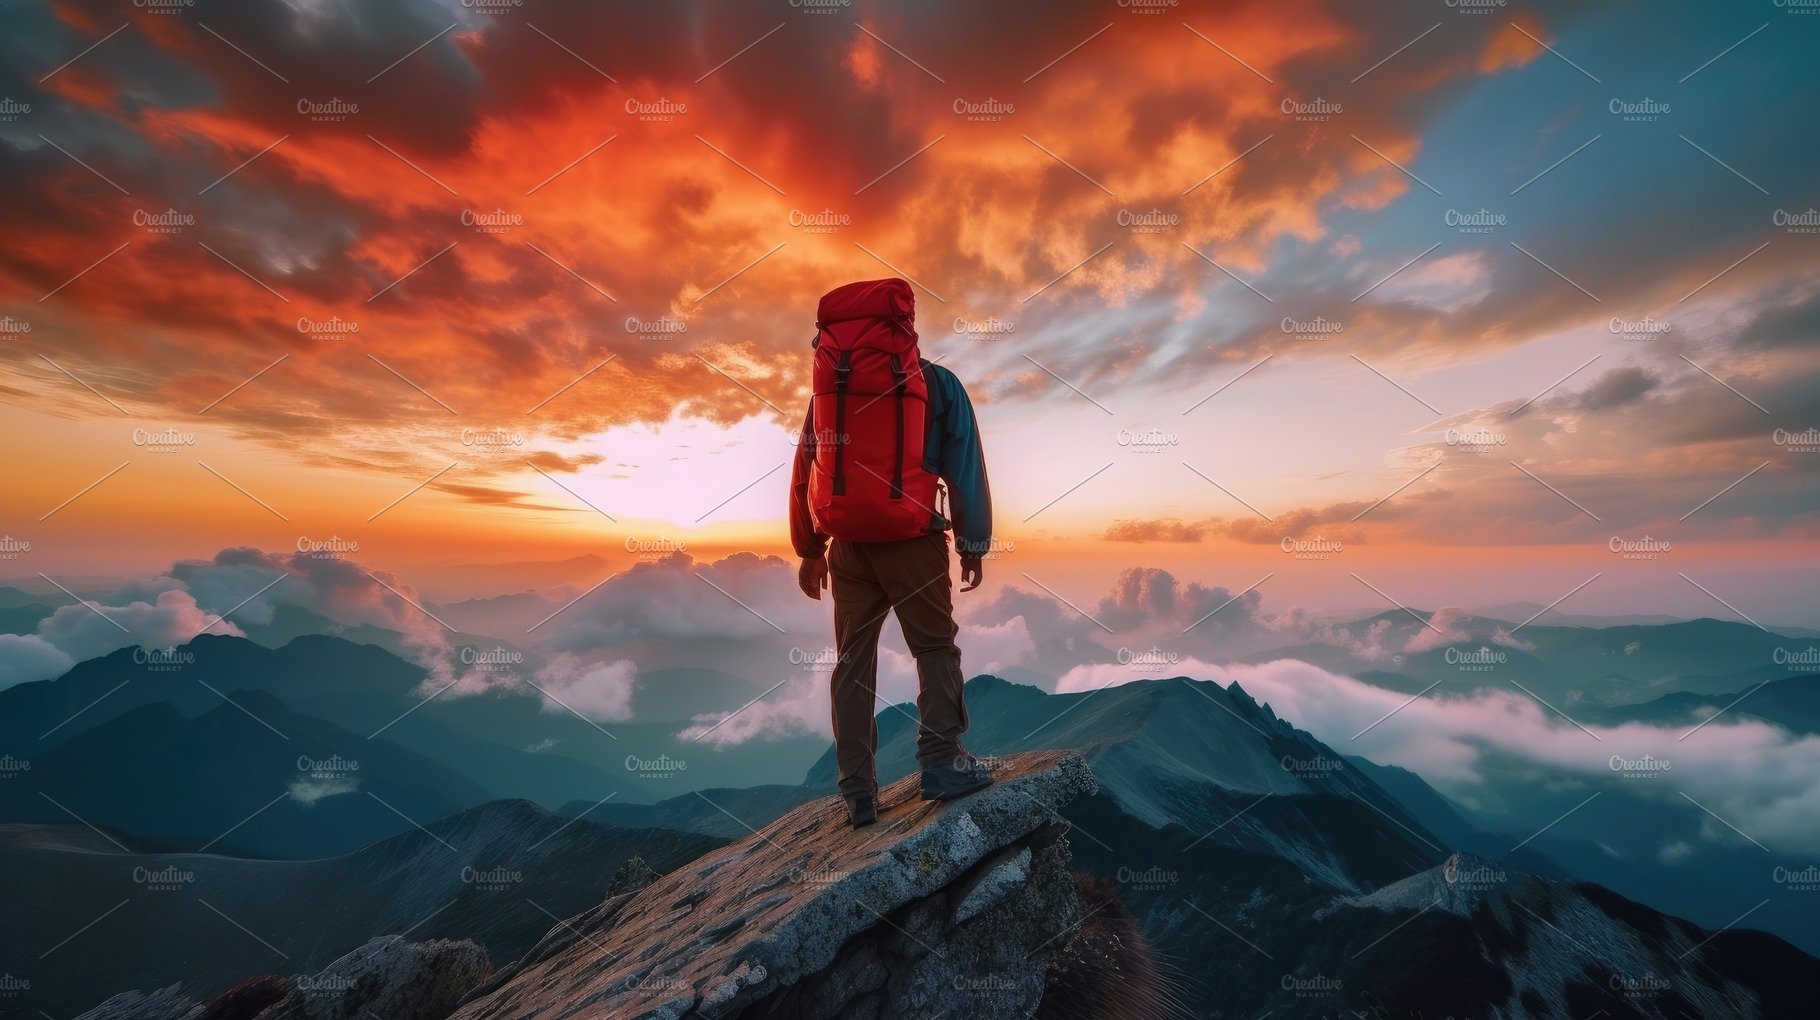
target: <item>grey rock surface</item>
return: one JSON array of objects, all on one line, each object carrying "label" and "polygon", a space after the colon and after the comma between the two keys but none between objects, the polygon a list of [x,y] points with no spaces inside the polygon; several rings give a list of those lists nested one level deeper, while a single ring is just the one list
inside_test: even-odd
[{"label": "grey rock surface", "polygon": [[181,985],[173,985],[146,993],[136,990],[116,994],[89,1011],[80,1015],[76,1020],[180,1020],[197,1005],[195,1000],[183,992]]},{"label": "grey rock surface", "polygon": [[289,979],[289,995],[259,1014],[256,1020],[351,1020],[375,1016],[393,1020],[443,1020],[492,970],[485,951],[471,941],[439,940],[409,944],[398,934],[374,939],[314,975],[297,975]]}]

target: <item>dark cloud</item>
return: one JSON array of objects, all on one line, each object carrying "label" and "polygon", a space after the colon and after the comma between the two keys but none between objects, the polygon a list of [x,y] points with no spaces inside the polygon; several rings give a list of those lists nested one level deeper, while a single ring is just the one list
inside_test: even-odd
[{"label": "dark cloud", "polygon": [[1739,333],[1739,341],[1742,346],[1757,348],[1776,348],[1790,346],[1810,346],[1820,342],[1820,293],[1802,286],[1797,292],[1766,296],[1765,305]]},{"label": "dark cloud", "polygon": [[1176,543],[1190,543],[1199,542],[1208,529],[1204,522],[1185,522],[1179,519],[1170,518],[1157,520],[1126,519],[1117,521],[1107,528],[1102,537],[1105,541],[1140,543],[1153,542]]},{"label": "dark cloud", "polygon": [[527,459],[534,466],[543,471],[573,473],[588,467],[606,462],[606,456],[595,454],[585,454],[565,455],[549,451],[538,451],[531,454]]},{"label": "dark cloud", "polygon": [[1610,370],[1598,377],[1594,383],[1574,395],[1573,404],[1582,410],[1593,411],[1605,410],[1628,404],[1641,399],[1657,387],[1659,381],[1645,369],[1634,367],[1624,367]]},{"label": "dark cloud", "polygon": [[1261,605],[1262,597],[1256,589],[1240,594],[1218,587],[1209,587],[1198,582],[1180,583],[1171,572],[1159,568],[1133,567],[1122,571],[1109,592],[1099,603],[1097,617],[1116,631],[1156,622],[1192,624],[1199,620],[1210,632],[1247,627]]}]

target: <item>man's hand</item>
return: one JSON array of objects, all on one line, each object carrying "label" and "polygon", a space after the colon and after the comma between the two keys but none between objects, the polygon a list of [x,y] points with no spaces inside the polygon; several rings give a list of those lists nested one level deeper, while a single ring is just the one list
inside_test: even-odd
[{"label": "man's hand", "polygon": [[826,557],[802,558],[798,572],[798,582],[800,590],[808,597],[817,601],[821,600],[821,593],[828,585],[828,567]]},{"label": "man's hand", "polygon": [[978,557],[963,556],[960,561],[961,565],[961,578],[963,582],[962,593],[969,592],[979,587],[983,579],[983,570],[982,559]]}]

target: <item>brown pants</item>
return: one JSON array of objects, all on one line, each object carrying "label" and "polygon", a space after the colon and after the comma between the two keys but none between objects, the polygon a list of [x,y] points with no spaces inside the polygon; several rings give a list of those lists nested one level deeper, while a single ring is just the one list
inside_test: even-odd
[{"label": "brown pants", "polygon": [[959,650],[954,642],[959,629],[954,619],[946,532],[936,532],[919,538],[892,542],[832,542],[829,557],[838,657],[832,677],[832,718],[842,797],[875,793],[877,642],[886,616],[894,609],[909,649],[916,660],[919,680],[917,757],[924,767],[947,765],[960,752],[959,737],[967,728]]}]

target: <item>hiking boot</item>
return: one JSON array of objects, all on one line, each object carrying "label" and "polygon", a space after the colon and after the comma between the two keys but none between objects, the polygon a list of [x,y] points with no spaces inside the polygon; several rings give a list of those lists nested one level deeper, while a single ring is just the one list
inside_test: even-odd
[{"label": "hiking boot", "polygon": [[876,800],[874,796],[862,794],[847,800],[846,805],[850,823],[852,828],[857,829],[874,823],[877,819]]},{"label": "hiking boot", "polygon": [[990,786],[994,781],[986,764],[964,752],[945,766],[926,767],[921,771],[920,782],[921,798],[927,800],[949,800],[964,796]]}]

